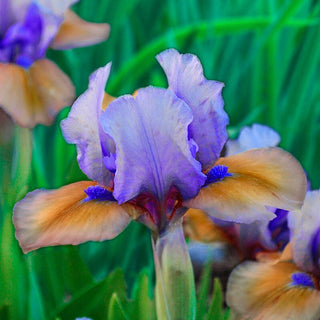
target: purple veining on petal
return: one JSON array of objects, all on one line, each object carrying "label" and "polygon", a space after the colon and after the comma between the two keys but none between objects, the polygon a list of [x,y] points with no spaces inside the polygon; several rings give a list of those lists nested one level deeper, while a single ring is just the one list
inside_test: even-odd
[{"label": "purple veining on petal", "polygon": [[205,186],[210,184],[216,182],[223,180],[224,178],[232,176],[232,174],[228,172],[228,167],[223,165],[217,165],[210,169],[210,170],[207,174],[207,178],[205,182]]},{"label": "purple veining on petal", "polygon": [[311,254],[313,263],[315,267],[319,272],[320,270],[320,227],[314,234],[311,238]]},{"label": "purple veining on petal", "polygon": [[181,54],[172,48],[161,53],[156,57],[166,74],[170,89],[192,109],[193,115],[193,120],[189,128],[189,137],[194,139],[199,148],[197,158],[202,164],[204,169],[208,169],[219,157],[222,149],[227,139],[227,134],[226,127],[228,123],[228,117],[223,108],[224,104],[221,93],[224,84],[216,81],[211,81],[206,79],[203,74],[203,70],[199,60],[195,55],[187,54]]},{"label": "purple veining on petal", "polygon": [[306,273],[302,272],[296,272],[291,275],[291,279],[292,279],[291,285],[296,286],[315,288],[313,289],[317,288],[316,287],[314,282],[312,276]]},{"label": "purple veining on petal", "polygon": [[91,186],[84,190],[88,197],[83,200],[83,202],[92,201],[90,200],[103,201],[116,201],[111,192],[105,188],[101,186],[97,185],[98,186]]},{"label": "purple veining on petal", "polygon": [[278,216],[269,222],[268,227],[269,230],[271,234],[272,239],[277,245],[281,249],[283,249],[289,241],[290,233],[288,226],[287,215],[288,217],[288,210],[276,209],[274,213]]},{"label": "purple veining on petal", "polygon": [[116,145],[116,167],[114,193],[115,198],[121,203],[128,201],[143,193],[153,196],[162,204],[172,186],[178,189],[184,200],[196,196],[206,177],[201,173],[201,164],[192,157],[188,140],[188,126],[192,120],[192,113],[188,106],[174,95],[170,90],[150,87],[139,90],[136,99],[128,95],[119,98],[112,102],[101,116],[101,122],[103,130],[112,137]]}]

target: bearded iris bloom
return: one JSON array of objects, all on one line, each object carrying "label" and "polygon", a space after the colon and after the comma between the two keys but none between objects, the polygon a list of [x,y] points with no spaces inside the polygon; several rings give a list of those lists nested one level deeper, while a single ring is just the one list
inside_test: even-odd
[{"label": "bearded iris bloom", "polygon": [[0,0],[0,105],[13,119],[21,127],[32,127],[39,123],[48,125],[52,122],[55,114],[62,108],[72,103],[75,94],[73,85],[67,75],[60,70],[56,64],[45,58],[46,50],[50,47],[54,49],[67,49],[95,44],[106,39],[109,33],[109,24],[102,24],[88,23],[67,8],[78,0],[59,1],[45,0]]},{"label": "bearded iris bloom", "polygon": [[183,55],[172,49],[163,52],[157,57],[167,76],[169,85],[168,89],[149,87],[138,90],[136,96],[126,95],[113,100],[104,91],[110,69],[110,64],[97,70],[90,78],[89,87],[75,102],[67,119],[62,122],[62,129],[65,139],[70,143],[76,144],[80,169],[94,182],[86,181],[74,183],[55,190],[37,190],[30,193],[14,207],[14,221],[17,237],[24,252],[46,246],[62,244],[77,244],[90,240],[102,240],[114,238],[133,220],[143,223],[151,230],[157,279],[156,286],[156,295],[158,319],[195,319],[195,293],[192,269],[182,229],[182,217],[189,208],[199,208],[213,216],[232,221],[251,222],[260,219],[266,219],[274,215],[266,210],[265,205],[293,210],[301,206],[305,192],[305,177],[300,165],[292,156],[278,148],[257,149],[225,158],[218,158],[227,138],[226,126],[229,118],[223,109],[222,83],[206,80],[199,60],[193,55],[187,54]]},{"label": "bearded iris bloom", "polygon": [[227,292],[227,300],[237,319],[259,319],[264,320],[287,319],[298,320],[302,319],[309,320],[319,319],[320,311],[320,289],[319,285],[320,277],[320,217],[319,213],[320,197],[320,191],[308,191],[301,211],[288,214],[288,221],[290,232],[290,243],[286,248],[281,258],[267,263],[257,262],[248,262],[241,265],[234,270],[229,280]]}]

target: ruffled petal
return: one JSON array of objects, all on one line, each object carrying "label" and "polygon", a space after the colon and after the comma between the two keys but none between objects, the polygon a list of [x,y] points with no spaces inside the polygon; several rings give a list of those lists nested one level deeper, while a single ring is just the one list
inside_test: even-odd
[{"label": "ruffled petal", "polygon": [[75,101],[67,118],[61,122],[61,126],[63,134],[67,142],[76,144],[78,155],[78,162],[81,169],[91,180],[97,181],[106,186],[110,186],[113,178],[113,174],[105,168],[103,160],[104,156],[108,156],[116,151],[113,142],[100,128],[99,117],[106,103],[113,99],[109,96],[105,94],[105,86],[110,73],[111,63],[110,63],[99,69],[90,76],[89,84],[89,88]]},{"label": "ruffled petal", "polygon": [[36,61],[28,70],[13,64],[0,64],[0,105],[15,121],[19,125],[23,127],[32,127],[39,123],[48,125],[51,124],[57,112],[72,102],[75,94],[74,87],[68,77],[51,61],[45,59]]},{"label": "ruffled petal", "polygon": [[278,148],[265,148],[261,149],[255,149],[231,156],[219,159],[215,165],[220,165],[228,167],[228,172],[232,174],[219,181],[207,185],[201,189],[198,195],[194,198],[184,202],[186,207],[200,209],[215,217],[225,220],[240,222],[250,223],[256,220],[270,220],[274,218],[274,214],[266,209],[266,206],[289,210],[293,210],[301,207],[305,195],[306,185],[306,178],[303,170],[297,160],[293,158],[290,154]]},{"label": "ruffled petal", "polygon": [[127,226],[130,221],[130,216],[134,210],[133,206],[127,204],[119,206],[116,201],[107,201],[97,200],[83,201],[88,197],[84,190],[91,186],[97,185],[96,183],[88,181],[82,181],[59,188],[55,190],[36,190],[30,193],[22,200],[15,205],[14,210],[13,220],[16,230],[16,236],[24,252],[28,252],[35,249],[46,246],[70,244],[74,245],[91,240],[98,241],[114,238]]},{"label": "ruffled petal", "polygon": [[119,98],[112,102],[101,117],[101,123],[104,131],[112,137],[116,145],[116,166],[114,196],[121,203],[130,200],[142,193],[146,193],[155,197],[160,201],[164,200],[170,188],[174,186],[179,190],[183,198],[189,198],[195,195],[206,178],[201,172],[201,165],[193,158],[189,148],[187,127],[192,120],[192,113],[186,104],[175,96],[170,90],[149,87],[138,91],[136,98],[128,95]]},{"label": "ruffled petal", "polygon": [[[320,230],[320,216],[319,212],[320,202],[320,189],[315,191],[308,191],[303,205],[300,212],[293,212],[288,215],[289,228],[291,233],[291,239],[294,261],[299,267],[306,271],[312,272],[319,271],[319,261],[315,261],[319,248],[313,248],[317,252],[314,252],[312,247],[314,238]],[[319,242],[314,244],[319,247]]]},{"label": "ruffled petal", "polygon": [[199,148],[197,158],[206,170],[209,167],[217,160],[228,137],[226,129],[229,120],[227,115],[223,108],[224,104],[221,93],[224,84],[216,81],[210,81],[205,78],[203,74],[203,70],[200,61],[196,56],[189,54],[180,54],[175,49],[170,49],[158,54],[157,59],[164,70],[168,79],[169,87],[176,95],[187,103],[192,110],[194,118],[189,128],[190,137],[195,140]]},{"label": "ruffled petal", "polygon": [[318,319],[320,312],[320,292],[316,287],[316,280],[309,274],[301,272],[294,264],[286,262],[280,262],[276,264],[269,263],[247,262],[237,267],[230,276],[227,288],[227,302],[237,319],[250,320],[277,320],[281,319],[300,320],[314,320]]},{"label": "ruffled petal", "polygon": [[82,19],[71,10],[67,10],[65,14],[65,18],[60,27],[51,45],[52,49],[57,49],[64,50],[79,47],[87,46],[99,43],[107,39],[109,35],[110,30],[110,26],[106,23],[93,23],[87,22]]},{"label": "ruffled petal", "polygon": [[258,124],[253,124],[252,127],[244,127],[240,132],[238,139],[232,140],[227,141],[226,146],[226,154],[227,156],[246,151],[250,149],[268,147],[273,147],[277,146],[280,142],[280,136],[276,131],[269,127],[264,125]]}]

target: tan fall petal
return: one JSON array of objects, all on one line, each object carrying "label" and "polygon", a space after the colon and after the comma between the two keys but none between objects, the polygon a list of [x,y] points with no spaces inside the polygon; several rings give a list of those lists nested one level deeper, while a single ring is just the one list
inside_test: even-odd
[{"label": "tan fall petal", "polygon": [[96,44],[105,40],[108,38],[110,31],[110,26],[106,23],[91,23],[86,21],[82,19],[76,14],[71,10],[67,10],[65,14],[65,18],[60,27],[51,45],[52,48],[62,50],[78,47],[88,46],[91,45]]},{"label": "tan fall petal", "polygon": [[206,243],[215,242],[221,242],[230,243],[232,242],[222,228],[217,225],[210,219],[206,213],[201,210],[195,209],[189,209],[185,215],[184,214],[183,226],[186,236],[194,241],[198,241]]},{"label": "tan fall petal", "polygon": [[0,105],[13,119],[20,127],[33,127],[37,124],[43,124],[48,125],[52,123],[56,114],[63,108],[71,104],[75,95],[75,90],[73,85],[67,75],[60,70],[57,65],[46,59],[35,61],[29,69],[25,69],[17,65],[9,63],[7,64],[0,64]]},{"label": "tan fall petal", "polygon": [[190,208],[200,209],[217,218],[238,222],[250,223],[256,220],[269,220],[274,218],[274,214],[267,210],[266,206],[284,209],[293,211],[301,207],[306,191],[306,179],[305,174],[301,166],[295,158],[287,152],[279,148],[263,148],[261,149],[254,149],[241,153],[227,157],[218,159],[215,165],[222,165],[228,167],[228,171],[233,176],[227,176],[223,180],[212,183],[202,188],[199,193],[195,198],[185,201],[184,205]]},{"label": "tan fall petal", "polygon": [[88,195],[83,191],[92,185],[98,185],[94,182],[86,181],[81,181],[60,188],[55,190],[45,190],[41,189],[31,192],[23,199],[15,205],[14,210],[13,220],[16,230],[16,236],[24,252],[28,252],[35,249],[46,246],[70,244],[74,245],[91,240],[94,241],[100,241],[114,238],[128,225],[131,220],[130,216],[134,216],[135,208],[129,204],[118,205],[116,201],[102,201],[97,200],[83,201]]},{"label": "tan fall petal", "polygon": [[[280,262],[275,264],[255,262],[246,262],[237,267],[231,274],[228,282],[227,291],[227,302],[235,316],[235,320],[278,320],[282,319],[299,320],[315,320],[319,318],[320,314],[320,292],[318,289],[306,286],[293,284],[292,275],[296,273],[304,274],[293,263],[285,262]],[[312,280],[312,276],[305,274],[307,276]],[[315,285],[317,279],[313,278]]]}]

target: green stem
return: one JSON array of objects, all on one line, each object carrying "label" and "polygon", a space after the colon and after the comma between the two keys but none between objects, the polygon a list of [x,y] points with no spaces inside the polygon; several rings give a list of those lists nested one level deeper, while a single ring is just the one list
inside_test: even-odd
[{"label": "green stem", "polygon": [[11,183],[8,198],[9,203],[11,204],[19,200],[23,196],[24,196],[28,189],[28,184],[30,179],[31,171],[32,145],[32,139],[33,139],[31,130],[27,128],[21,128],[15,125],[15,142],[13,156],[11,174]]},{"label": "green stem", "polygon": [[166,233],[162,235],[154,234],[152,240],[156,273],[156,284],[155,293],[157,317],[158,320],[195,320],[196,307],[195,289],[193,271],[183,232],[182,219],[170,226]]}]

